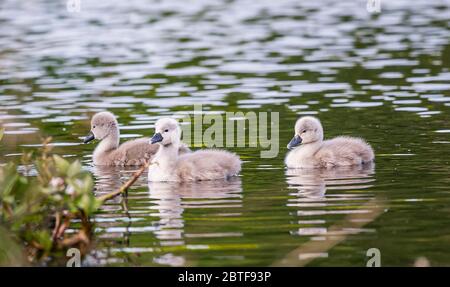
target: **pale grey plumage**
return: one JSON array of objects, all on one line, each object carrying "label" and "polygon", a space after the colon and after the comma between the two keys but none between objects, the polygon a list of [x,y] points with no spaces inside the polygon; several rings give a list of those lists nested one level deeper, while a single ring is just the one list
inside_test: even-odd
[{"label": "pale grey plumage", "polygon": [[[149,144],[148,138],[142,138],[128,141],[119,146],[120,134],[117,120],[113,114],[109,112],[101,112],[94,115],[91,121],[91,136],[86,138],[85,143],[95,138],[101,141],[94,151],[93,156],[94,165],[111,166],[135,166],[142,165],[149,161],[155,155],[158,150],[158,146]],[[189,150],[184,144],[180,144],[181,153],[188,152]]]},{"label": "pale grey plumage", "polygon": [[157,153],[152,161],[153,164],[149,167],[149,181],[173,181],[178,182],[211,180],[227,178],[238,174],[241,168],[241,161],[237,155],[223,150],[216,150],[212,149],[206,150],[201,150],[187,154],[179,155],[179,148],[181,132],[178,122],[172,119],[165,118],[158,121],[155,126],[155,135],[151,140],[161,146]]},{"label": "pale grey plumage", "polygon": [[323,129],[320,121],[316,118],[309,116],[298,119],[295,126],[295,135],[288,147],[292,144],[293,150],[288,153],[285,159],[285,164],[290,168],[327,168],[339,166],[348,166],[359,165],[370,162],[374,160],[374,153],[370,145],[360,138],[342,136],[323,141]]}]

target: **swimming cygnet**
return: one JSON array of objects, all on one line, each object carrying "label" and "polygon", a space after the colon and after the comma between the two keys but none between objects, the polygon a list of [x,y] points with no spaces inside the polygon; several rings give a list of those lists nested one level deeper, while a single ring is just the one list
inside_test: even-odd
[{"label": "swimming cygnet", "polygon": [[[119,146],[119,142],[120,134],[117,120],[113,114],[109,112],[101,112],[94,115],[91,121],[91,132],[84,138],[84,143],[87,143],[95,139],[97,139],[101,141],[94,151],[93,156],[94,165],[113,166],[122,166],[143,165],[155,155],[159,147],[148,143],[148,138],[142,138],[128,141]],[[190,150],[182,143],[180,147],[181,152],[187,152]]]},{"label": "swimming cygnet", "polygon": [[328,140],[323,141],[323,129],[320,121],[316,118],[310,116],[306,116],[297,120],[295,127],[295,136],[289,143],[287,147],[291,150],[287,155],[285,159],[285,164],[290,168],[326,168],[338,166],[348,166],[359,165],[370,162],[374,160],[374,153],[370,145],[366,143],[363,139],[345,136],[341,136]]},{"label": "swimming cygnet", "polygon": [[152,145],[158,144],[160,147],[156,155],[152,160],[152,164],[149,168],[148,175],[149,181],[155,182],[166,181],[172,181],[179,182],[224,179],[238,174],[241,168],[241,162],[238,156],[232,153],[222,150],[201,150],[180,155],[179,150],[181,134],[181,130],[176,120],[168,118],[157,120],[155,127],[155,133],[151,140]]}]

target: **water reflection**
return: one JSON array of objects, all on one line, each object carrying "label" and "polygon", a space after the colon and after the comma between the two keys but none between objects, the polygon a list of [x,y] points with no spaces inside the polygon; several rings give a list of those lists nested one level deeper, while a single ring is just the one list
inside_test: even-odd
[{"label": "water reflection", "polygon": [[211,233],[207,231],[201,233],[195,232],[186,232],[184,225],[183,214],[186,209],[214,209],[218,210],[227,209],[237,209],[238,213],[242,205],[242,190],[240,178],[236,177],[229,180],[223,180],[183,183],[157,182],[149,182],[149,196],[153,205],[151,209],[155,211],[152,215],[160,218],[157,222],[158,229],[155,233],[156,237],[162,241],[162,244],[180,245],[185,243],[183,238],[206,237],[215,237],[232,236],[237,233]]},{"label": "water reflection", "polygon": [[[130,167],[110,166],[93,166],[88,169],[92,172],[95,179],[95,187],[94,189],[96,196],[101,196],[106,194],[117,190],[136,172],[139,167],[135,167],[131,166]],[[147,182],[146,178],[142,176],[136,181],[135,186],[144,186]],[[120,202],[121,198],[119,196],[112,200],[115,202]]]},{"label": "water reflection", "polygon": [[375,164],[374,163],[370,163],[360,166],[344,167],[329,169],[286,169],[286,181],[289,185],[289,189],[295,189],[299,191],[295,194],[300,198],[324,198],[327,189],[364,189],[372,186],[370,183],[374,181],[373,177]]},{"label": "water reflection", "polygon": [[[298,245],[299,239],[324,237],[344,229],[330,227],[348,215],[361,215],[371,209],[365,205],[378,192],[390,201],[388,207],[397,211],[386,215],[373,236],[347,244],[353,255],[335,253],[326,260],[328,264],[351,265],[360,259],[360,252],[367,242],[384,245],[383,262],[399,265],[409,264],[410,256],[427,256],[432,262],[449,265],[446,236],[450,229],[444,220],[448,215],[448,161],[442,154],[449,144],[450,73],[448,69],[449,49],[449,2],[440,0],[408,0],[384,1],[382,12],[374,16],[367,12],[365,1],[229,0],[185,2],[180,0],[160,1],[83,1],[82,13],[68,13],[64,1],[41,0],[31,1],[3,0],[0,5],[0,21],[6,29],[0,29],[0,125],[6,129],[0,150],[0,162],[19,161],[23,151],[35,151],[44,137],[53,136],[54,152],[72,160],[83,159],[84,166],[89,166],[94,146],[81,144],[80,138],[88,131],[91,114],[107,109],[119,117],[122,140],[149,135],[156,119],[183,110],[191,110],[192,104],[201,103],[207,112],[248,111],[280,112],[280,143],[290,140],[293,122],[302,114],[316,114],[329,128],[329,137],[346,133],[366,138],[377,151],[377,185],[372,188],[374,177],[373,171],[282,171],[284,153],[271,160],[260,159],[258,150],[239,148],[235,150],[247,163],[242,175],[243,186],[212,187],[201,193],[202,187],[149,187],[145,175],[132,187],[127,197],[119,196],[107,202],[95,217],[99,245],[95,251],[106,259],[102,264],[126,262],[133,252],[144,254],[135,264],[185,264],[189,258],[196,258],[198,265],[235,265],[265,266],[284,254],[283,246]],[[134,169],[87,168],[96,176],[95,194],[99,195],[115,190],[132,175]],[[418,242],[428,242],[426,255]],[[398,252],[398,244],[402,244],[408,252]],[[216,251],[200,249],[215,244]],[[243,207],[241,188],[246,195]],[[127,255],[120,259],[116,251]],[[170,247],[181,251],[166,251]]]},{"label": "water reflection", "polygon": [[[209,247],[204,244],[196,244],[196,241],[220,239],[231,237],[242,237],[243,233],[228,227],[226,232],[222,230],[224,224],[213,224],[223,218],[240,217],[242,206],[242,188],[241,179],[237,177],[229,180],[222,180],[185,183],[163,182],[147,182],[147,178],[143,176],[135,184],[126,196],[119,196],[107,202],[102,208],[102,212],[96,215],[95,219],[97,231],[107,247],[101,252],[94,255],[98,258],[90,260],[98,265],[104,264],[132,262],[135,254],[150,254],[151,259],[144,264],[179,266],[188,264],[188,257],[173,254],[170,248],[185,246],[194,249],[203,249]],[[93,167],[92,171],[96,179],[95,191],[97,196],[117,190],[135,172],[133,168],[126,169],[115,167]],[[201,219],[193,219],[185,213],[190,209],[201,210]],[[197,226],[198,220],[202,226]],[[144,185],[146,190],[142,191]]]},{"label": "water reflection", "polygon": [[[117,196],[107,201],[101,208],[101,212],[95,216],[94,220],[101,238],[114,239],[121,238],[121,243],[125,246],[129,246],[131,237],[134,230],[132,224],[143,220],[143,217],[131,215],[128,206],[129,197],[128,193],[123,196]],[[136,167],[93,166],[90,169],[95,179],[94,191],[96,196],[101,196],[117,190],[136,172]],[[142,186],[146,183],[146,179],[142,177],[136,181],[134,188]],[[104,258],[108,263],[115,262],[115,258]],[[97,265],[106,263],[97,258]],[[96,252],[96,257],[100,256],[101,252]]]},{"label": "water reflection", "polygon": [[96,180],[95,189],[96,195],[102,195],[115,190],[119,188],[122,184],[121,174],[127,170],[121,167],[103,166],[94,166],[89,168]]},{"label": "water reflection", "polygon": [[298,229],[290,231],[291,235],[305,237],[310,240],[291,252],[282,260],[274,265],[289,266],[303,266],[315,259],[329,257],[328,250],[349,236],[361,233],[374,233],[374,229],[364,228],[364,225],[375,219],[380,213],[379,203],[371,192],[363,190],[373,187],[374,181],[374,164],[370,163],[362,166],[346,167],[330,169],[287,169],[286,174],[286,180],[291,191],[287,206],[299,208],[296,213]]},{"label": "water reflection", "polygon": [[328,226],[338,217],[345,215],[356,214],[362,214],[371,212],[363,205],[375,196],[369,192],[361,192],[362,190],[367,189],[373,186],[374,163],[361,166],[327,169],[288,169],[286,172],[288,187],[291,190],[287,205],[298,208],[297,213],[299,229],[291,232],[294,235],[311,237],[311,240],[324,240],[324,236],[348,234],[354,234],[364,231],[355,229],[341,230],[335,230],[331,233]]}]

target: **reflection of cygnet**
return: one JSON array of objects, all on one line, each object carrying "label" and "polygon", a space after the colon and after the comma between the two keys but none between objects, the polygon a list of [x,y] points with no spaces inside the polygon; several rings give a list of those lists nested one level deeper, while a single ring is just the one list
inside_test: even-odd
[{"label": "reflection of cygnet", "polygon": [[[123,185],[126,182],[127,178],[133,175],[139,167],[133,166],[93,166],[89,168],[95,178],[95,186],[94,188],[96,196],[100,196],[119,190]],[[115,204],[105,204],[101,206],[103,210],[120,210],[123,208],[119,205]],[[146,179],[143,177],[139,177],[133,186],[146,186]],[[110,202],[119,203],[123,201],[123,197],[115,197],[111,199],[110,198]]]},{"label": "reflection of cygnet", "polygon": [[[113,114],[109,112],[101,112],[94,115],[91,121],[91,130],[84,140],[84,144],[96,139],[101,141],[94,151],[93,156],[94,165],[117,166],[122,166],[143,165],[157,152],[158,146],[148,144],[148,138],[141,138],[128,141],[119,146],[120,133],[117,120]],[[185,146],[180,144],[180,152],[187,152],[190,150]]]},{"label": "reflection of cygnet", "polygon": [[332,169],[286,169],[286,181],[288,184],[290,189],[297,189],[301,195],[310,198],[319,198],[325,195],[327,187],[351,189],[360,189],[372,186],[367,184],[375,180],[371,177],[374,172],[374,164],[371,162],[367,164],[358,166],[340,167]]},{"label": "reflection of cygnet", "polygon": [[120,171],[125,167],[109,166],[94,166],[90,168],[95,180],[95,189],[96,195],[105,194],[117,190],[121,187],[123,183],[121,180],[121,176]]},{"label": "reflection of cygnet", "polygon": [[149,196],[153,204],[152,207],[156,212],[152,215],[160,217],[158,225],[160,228],[155,233],[157,237],[162,240],[173,239],[181,240],[185,232],[184,227],[184,222],[182,215],[185,209],[192,208],[234,208],[232,207],[240,208],[242,199],[242,188],[240,178],[236,177],[229,180],[204,181],[198,182],[148,182]]},{"label": "reflection of cygnet", "polygon": [[174,239],[180,240],[182,237],[182,230],[184,226],[182,218],[183,209],[181,196],[174,191],[175,187],[172,183],[158,182],[149,182],[148,184],[150,195],[153,205],[149,206],[155,212],[152,212],[152,216],[156,216],[160,218],[158,224],[159,228],[155,233],[156,237],[161,240]]},{"label": "reflection of cygnet", "polygon": [[308,174],[303,174],[301,169],[288,169],[286,172],[287,177],[286,181],[289,185],[288,189],[297,189],[301,195],[310,198],[320,198],[324,196],[326,191],[326,187],[325,180],[321,177]]},{"label": "reflection of cygnet", "polygon": [[153,144],[157,143],[160,148],[152,160],[152,164],[149,168],[149,181],[173,181],[177,182],[213,180],[224,179],[237,175],[241,168],[241,161],[237,155],[223,150],[200,150],[190,153],[179,155],[179,151],[181,134],[181,130],[176,120],[168,118],[157,120],[155,127],[155,134],[150,141]]},{"label": "reflection of cygnet", "polygon": [[150,197],[154,198],[189,199],[223,199],[240,198],[242,197],[241,192],[242,192],[241,179],[238,177],[234,177],[227,180],[221,180],[198,182],[148,182],[148,186],[150,194]]},{"label": "reflection of cygnet", "polygon": [[339,166],[350,166],[366,164],[374,160],[374,154],[371,146],[362,139],[358,138],[343,136],[337,137],[333,139],[323,141],[323,129],[319,120],[310,116],[306,116],[299,119],[295,125],[295,135],[288,145],[291,150],[286,156],[285,163],[289,168],[327,168]]}]

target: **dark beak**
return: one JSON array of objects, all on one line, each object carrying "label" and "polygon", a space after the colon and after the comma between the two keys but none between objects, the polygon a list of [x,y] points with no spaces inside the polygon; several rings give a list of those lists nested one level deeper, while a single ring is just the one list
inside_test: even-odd
[{"label": "dark beak", "polygon": [[290,150],[296,147],[301,144],[302,140],[302,139],[299,135],[295,135],[292,139],[287,146],[288,149]]},{"label": "dark beak", "polygon": [[85,144],[95,139],[95,137],[93,133],[91,132],[93,131],[89,132],[89,134],[84,138],[83,143],[85,143]]},{"label": "dark beak", "polygon": [[158,142],[161,142],[163,139],[162,135],[159,133],[155,133],[151,139],[150,142],[152,144],[154,144]]}]

